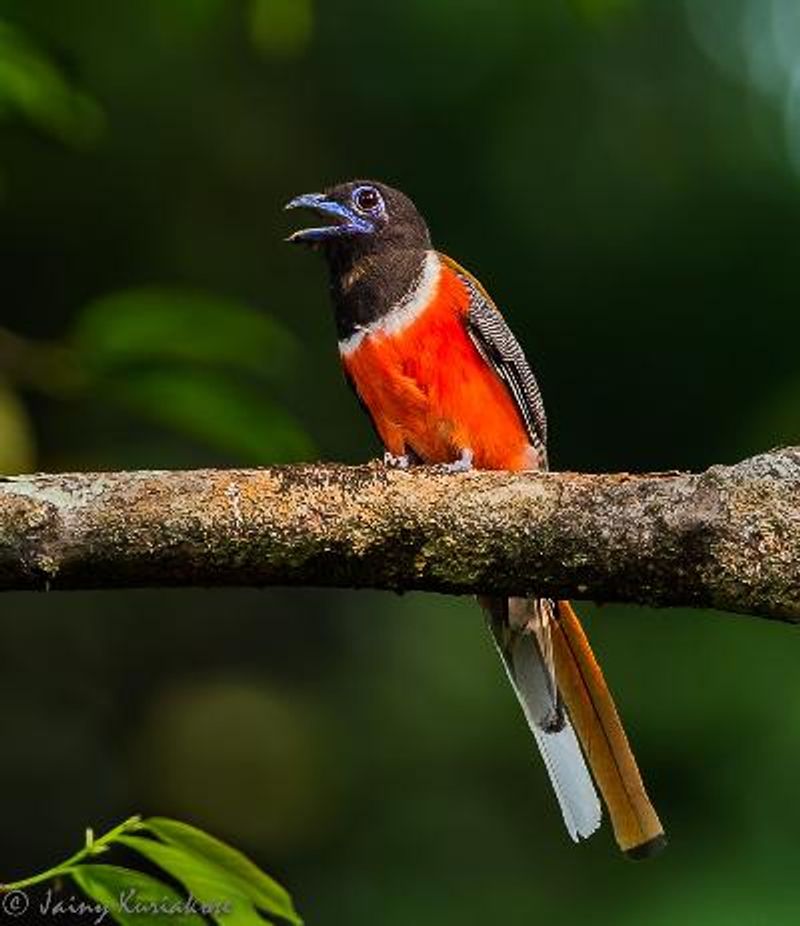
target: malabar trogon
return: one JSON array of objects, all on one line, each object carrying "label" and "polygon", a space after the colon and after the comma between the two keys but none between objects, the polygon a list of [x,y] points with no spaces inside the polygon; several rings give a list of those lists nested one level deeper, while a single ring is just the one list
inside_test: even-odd
[{"label": "malabar trogon", "polygon": [[[288,240],[321,248],[327,262],[340,353],[346,377],[372,420],[390,465],[443,464],[455,470],[472,467],[513,471],[547,469],[547,426],[540,390],[522,349],[486,290],[465,268],[433,249],[426,223],[408,196],[384,184],[372,181],[353,181],[292,199],[287,208],[308,208],[322,217],[325,224],[295,232]],[[645,857],[665,845],[664,831],[648,798],[613,701],[576,614],[568,602],[534,598],[480,599],[498,650],[545,763],[569,833],[574,840],[591,835],[601,823],[601,809],[594,782],[604,797],[619,845],[631,857]]]}]

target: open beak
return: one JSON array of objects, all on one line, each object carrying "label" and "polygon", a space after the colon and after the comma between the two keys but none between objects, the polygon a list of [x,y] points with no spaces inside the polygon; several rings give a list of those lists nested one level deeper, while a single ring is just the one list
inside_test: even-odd
[{"label": "open beak", "polygon": [[305,208],[313,211],[322,217],[331,220],[331,224],[298,230],[285,239],[292,243],[312,243],[332,238],[361,234],[367,234],[375,230],[370,221],[357,215],[347,207],[321,193],[307,193],[296,197],[286,204],[285,209]]}]

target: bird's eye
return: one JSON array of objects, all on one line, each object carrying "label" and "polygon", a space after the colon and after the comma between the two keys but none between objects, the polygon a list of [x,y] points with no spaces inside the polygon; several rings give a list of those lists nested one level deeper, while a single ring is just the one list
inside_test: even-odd
[{"label": "bird's eye", "polygon": [[355,191],[353,199],[355,205],[358,210],[365,213],[371,213],[376,211],[382,206],[382,199],[377,190],[373,187],[361,187]]}]

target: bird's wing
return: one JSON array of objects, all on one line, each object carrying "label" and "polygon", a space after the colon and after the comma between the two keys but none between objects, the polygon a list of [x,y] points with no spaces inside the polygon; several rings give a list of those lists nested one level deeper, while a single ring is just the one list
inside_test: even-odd
[{"label": "bird's wing", "polygon": [[484,359],[505,384],[514,401],[527,429],[532,444],[540,454],[543,463],[542,468],[546,468],[547,422],[541,393],[534,375],[520,345],[491,298],[481,284],[466,270],[446,255],[440,255],[444,263],[456,273],[468,291],[470,304],[465,316],[465,322],[469,336]]}]

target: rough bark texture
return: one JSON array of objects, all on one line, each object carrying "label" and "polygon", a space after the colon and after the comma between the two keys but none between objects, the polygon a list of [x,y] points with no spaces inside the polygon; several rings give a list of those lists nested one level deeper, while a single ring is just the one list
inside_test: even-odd
[{"label": "rough bark texture", "polygon": [[37,475],[0,480],[0,590],[239,585],[307,585],[469,593],[527,593],[662,605],[705,606],[787,620],[800,620],[800,447],[761,455],[731,467],[715,466],[702,474],[588,475],[570,473],[524,474],[477,472],[454,475],[423,468],[410,472],[386,469],[380,464],[295,466],[256,470]]}]

